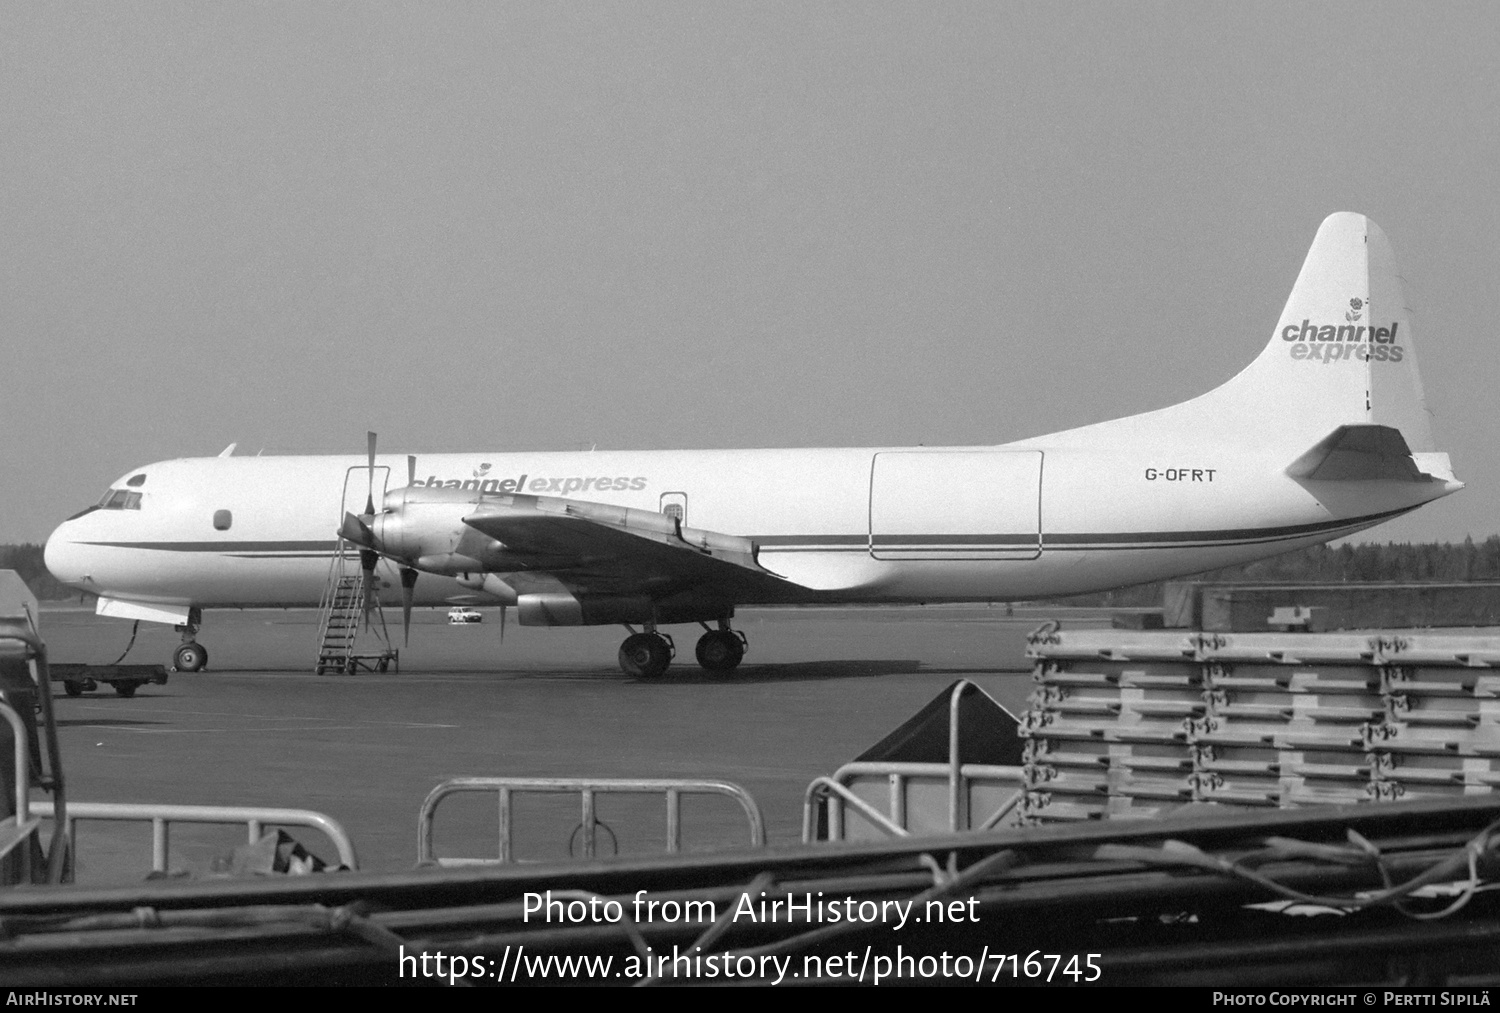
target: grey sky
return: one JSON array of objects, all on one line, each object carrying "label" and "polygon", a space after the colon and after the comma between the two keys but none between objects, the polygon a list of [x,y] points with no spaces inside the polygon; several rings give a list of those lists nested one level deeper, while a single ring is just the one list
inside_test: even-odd
[{"label": "grey sky", "polygon": [[361,452],[367,427],[392,451],[995,443],[1164,405],[1205,391],[1245,365],[1267,340],[1319,221],[1337,209],[1366,212],[1388,232],[1404,272],[1436,434],[1469,489],[1366,536],[1399,540],[1492,535],[1500,466],[1490,431],[1500,353],[1493,335],[1500,208],[1500,6],[1492,4],[711,4],[83,4],[0,3],[0,322],[8,376],[0,412],[0,541],[38,540],[133,465],[240,445],[240,453]]}]

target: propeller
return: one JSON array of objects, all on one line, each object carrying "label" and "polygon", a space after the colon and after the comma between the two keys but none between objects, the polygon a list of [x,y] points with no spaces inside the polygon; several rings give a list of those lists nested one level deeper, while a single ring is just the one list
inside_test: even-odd
[{"label": "propeller", "polygon": [[373,518],[375,511],[373,500],[373,479],[375,467],[377,435],[374,431],[367,431],[368,467],[367,503],[364,511],[365,515]]},{"label": "propeller", "polygon": [[354,514],[346,512],[338,533],[343,539],[358,546],[371,547],[374,543],[374,535],[365,519]]},{"label": "propeller", "polygon": [[370,626],[370,615],[373,607],[371,593],[374,582],[374,571],[379,557],[372,547],[374,543],[374,535],[365,519],[347,512],[338,533],[344,540],[360,547],[359,552],[360,565],[363,576],[363,611],[367,631]]},{"label": "propeller", "polygon": [[409,635],[414,597],[414,589],[419,573],[416,569],[402,565],[399,570],[401,587],[404,646],[409,646]]},{"label": "propeller", "polygon": [[358,519],[362,521],[365,538],[360,554],[360,559],[363,576],[363,607],[366,631],[370,630],[373,607],[373,592],[378,555],[371,547],[374,541],[369,525],[373,522],[375,514],[373,499],[373,482],[375,466],[377,435],[374,431],[367,431],[368,464],[367,501],[363,517]]},{"label": "propeller", "polygon": [[[409,645],[409,635],[414,597],[414,588],[420,572],[409,566],[402,566],[399,570],[402,592],[402,606],[404,647]],[[414,455],[407,455],[408,473],[408,489],[415,484],[415,479],[417,459]]]},{"label": "propeller", "polygon": [[[415,587],[421,572],[412,564],[420,552],[403,544],[402,536],[392,533],[393,522],[400,531],[401,512],[410,502],[406,495],[400,496],[400,505],[388,498],[390,512],[381,519],[379,538],[375,533],[377,513],[373,495],[376,461],[377,433],[367,432],[367,462],[368,472],[367,501],[362,515],[346,512],[338,533],[347,542],[358,547],[363,580],[365,625],[368,630],[372,623],[371,615],[375,607],[375,571],[381,556],[386,556],[396,565],[400,581],[404,643],[409,645],[411,619],[415,596]],[[407,455],[407,489],[416,485],[417,456]],[[501,639],[503,643],[506,621],[506,608],[501,607]]]},{"label": "propeller", "polygon": [[[346,513],[339,534],[348,541],[360,546],[360,559],[364,585],[364,609],[366,628],[370,626],[373,607],[373,594],[375,570],[380,555],[375,550],[376,539],[371,527],[375,518],[375,506],[373,500],[373,481],[377,438],[375,432],[368,432],[368,466],[369,478],[365,511],[362,516]],[[408,565],[401,565],[398,570],[401,586],[404,643],[408,645],[415,586],[420,571]],[[407,458],[408,470],[408,486],[415,485],[416,457],[410,454]]]}]

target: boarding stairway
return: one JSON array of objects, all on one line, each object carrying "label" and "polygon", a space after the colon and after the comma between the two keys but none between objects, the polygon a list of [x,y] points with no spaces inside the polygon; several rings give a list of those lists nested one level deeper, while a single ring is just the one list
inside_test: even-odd
[{"label": "boarding stairway", "polygon": [[[354,674],[360,671],[386,672],[393,663],[399,672],[399,651],[392,645],[379,598],[378,589],[373,589],[372,599],[367,606],[363,576],[348,555],[347,544],[341,539],[330,565],[328,580],[320,606],[319,646],[314,674]],[[358,648],[362,628],[367,637],[375,640],[376,650],[361,652]]]}]

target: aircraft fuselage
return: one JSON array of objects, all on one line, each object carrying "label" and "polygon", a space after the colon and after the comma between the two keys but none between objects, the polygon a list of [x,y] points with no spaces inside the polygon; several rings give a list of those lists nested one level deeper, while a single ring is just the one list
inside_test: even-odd
[{"label": "aircraft fuselage", "polygon": [[[1363,482],[1357,510],[1336,509],[1346,488],[1315,489],[1282,475],[1287,459],[1222,444],[1111,452],[1066,447],[1046,449],[1039,440],[991,448],[904,448],[417,455],[417,485],[486,492],[523,491],[657,511],[676,506],[685,525],[745,536],[758,546],[761,566],[810,591],[779,600],[891,603],[1010,600],[1076,593],[1224,566],[1327,540],[1378,523],[1441,494],[1441,486]],[[111,488],[141,474],[139,509],[95,509],[60,526],[47,544],[47,564],[61,580],[133,601],[201,607],[316,606],[323,593],[342,515],[361,510],[367,494],[366,459],[352,456],[185,458],[138,468]],[[431,607],[474,592],[456,580],[423,576],[415,603]],[[406,482],[405,456],[377,458],[375,496]],[[394,565],[383,559],[378,572],[388,586],[396,581]]]}]

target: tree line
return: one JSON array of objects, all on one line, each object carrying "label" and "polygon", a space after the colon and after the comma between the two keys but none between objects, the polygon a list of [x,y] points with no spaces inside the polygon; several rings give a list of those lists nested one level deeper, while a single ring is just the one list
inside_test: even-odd
[{"label": "tree line", "polygon": [[81,597],[91,602],[95,596],[83,594],[77,590],[61,583],[46,569],[43,557],[43,546],[29,543],[0,545],[0,569],[7,569],[16,571],[39,600],[77,600]]},{"label": "tree line", "polygon": [[[1500,535],[1493,535],[1477,543],[1470,536],[1460,543],[1406,543],[1319,545],[1252,562],[1175,579],[1230,583],[1250,582],[1269,583],[1422,582],[1459,582],[1500,581]],[[1072,604],[1135,606],[1155,605],[1161,603],[1162,583],[1158,581],[1105,592],[1060,599]]]}]

